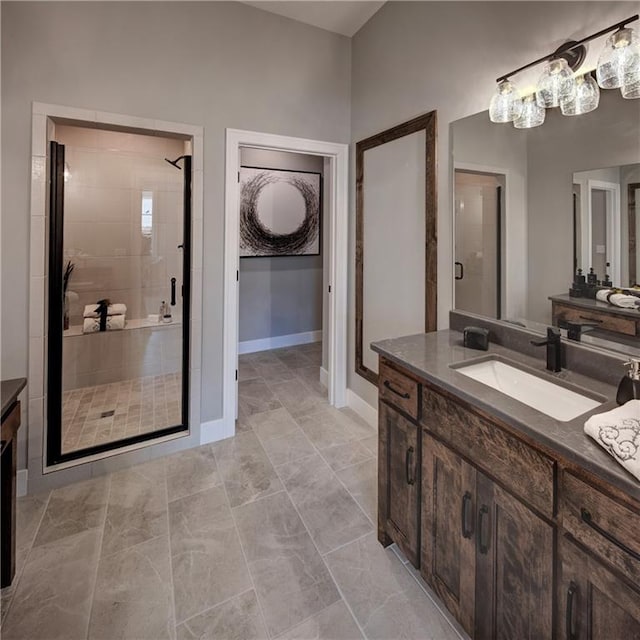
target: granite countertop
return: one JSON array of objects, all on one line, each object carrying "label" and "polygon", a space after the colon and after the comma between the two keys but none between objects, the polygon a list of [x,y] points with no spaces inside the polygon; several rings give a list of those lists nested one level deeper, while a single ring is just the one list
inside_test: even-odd
[{"label": "granite countertop", "polygon": [[27,381],[25,378],[18,378],[16,379],[2,380],[0,384],[1,391],[2,415],[3,419],[7,410],[8,410],[26,385]]},{"label": "granite countertop", "polygon": [[[514,429],[534,439],[572,462],[576,463],[637,499],[640,500],[640,483],[583,431],[584,423],[589,416],[615,408],[616,387],[612,385],[569,370],[553,373],[546,370],[544,361],[492,343],[486,352],[463,347],[462,333],[454,330],[444,330],[425,334],[420,334],[375,342],[371,346],[373,350],[429,382],[454,394],[471,405],[494,415]],[[484,358],[489,354],[495,354],[535,370],[545,377],[557,379],[604,397],[606,401],[596,408],[570,421],[562,422],[538,411],[451,368],[451,364]]]},{"label": "granite countertop", "polygon": [[635,320],[640,320],[640,307],[634,309],[615,306],[595,299],[576,297],[572,297],[567,294],[560,294],[558,295],[549,296],[549,300],[574,306],[590,310],[629,317]]}]

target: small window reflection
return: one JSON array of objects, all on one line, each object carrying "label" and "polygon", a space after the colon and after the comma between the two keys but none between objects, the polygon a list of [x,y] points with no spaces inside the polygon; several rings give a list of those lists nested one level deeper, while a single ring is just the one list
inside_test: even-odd
[{"label": "small window reflection", "polygon": [[142,191],[141,216],[141,231],[143,236],[147,238],[152,238],[153,220],[153,193],[150,191]]}]

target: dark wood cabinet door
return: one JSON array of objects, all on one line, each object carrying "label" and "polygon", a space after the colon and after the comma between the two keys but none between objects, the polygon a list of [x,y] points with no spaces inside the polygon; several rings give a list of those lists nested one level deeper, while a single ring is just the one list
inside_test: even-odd
[{"label": "dark wood cabinet door", "polygon": [[468,633],[473,635],[474,625],[475,571],[475,469],[465,462],[450,449],[423,432],[422,437],[422,504],[421,527],[421,574]]},{"label": "dark wood cabinet door", "polygon": [[542,640],[552,638],[553,616],[553,572],[554,542],[553,527],[481,473],[477,471],[476,557],[475,638],[512,640],[516,638]]},{"label": "dark wood cabinet door", "polygon": [[640,592],[637,585],[633,587],[628,581],[616,575],[603,564],[584,551],[563,535],[559,544],[560,575],[558,590],[558,630],[557,637],[563,640],[640,640]]},{"label": "dark wood cabinet door", "polygon": [[383,544],[393,541],[398,545],[415,568],[419,568],[420,502],[420,474],[421,466],[420,435],[418,426],[405,418],[383,402],[380,402],[379,429],[379,538]]}]

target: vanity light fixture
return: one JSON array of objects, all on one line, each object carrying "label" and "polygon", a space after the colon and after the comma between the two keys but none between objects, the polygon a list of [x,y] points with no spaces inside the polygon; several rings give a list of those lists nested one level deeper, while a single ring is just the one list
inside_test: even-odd
[{"label": "vanity light fixture", "polygon": [[544,122],[546,113],[546,109],[538,104],[534,93],[522,99],[522,103],[523,107],[520,116],[514,120],[514,127],[520,129],[531,128],[542,125]]},{"label": "vanity light fixture", "polygon": [[[580,115],[594,110],[599,105],[599,89],[620,88],[624,98],[640,98],[640,42],[634,31],[626,25],[638,20],[640,16],[638,14],[577,41],[568,41],[551,53],[498,78],[498,86],[489,106],[489,115],[492,122],[500,123],[513,122],[516,128],[529,128],[541,125],[544,121],[544,109],[559,107],[564,115]],[[534,95],[521,98],[511,77],[540,63],[546,63]],[[588,72],[574,73],[584,61],[586,54],[585,43],[612,32],[600,56],[595,74],[598,83]]]},{"label": "vanity light fixture", "polygon": [[561,100],[560,105],[562,114],[568,116],[585,114],[596,109],[599,105],[600,93],[599,86],[591,74],[585,74],[575,78],[576,87],[573,97],[565,100]]}]

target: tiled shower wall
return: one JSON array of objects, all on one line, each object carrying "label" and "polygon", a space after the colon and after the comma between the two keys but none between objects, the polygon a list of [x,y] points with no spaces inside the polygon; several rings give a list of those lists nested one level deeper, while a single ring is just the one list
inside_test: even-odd
[{"label": "tiled shower wall", "polygon": [[69,390],[139,378],[180,372],[182,364],[182,326],[177,324],[126,330],[71,336],[65,336],[63,340],[63,390]]},{"label": "tiled shower wall", "polygon": [[[65,159],[68,171],[65,186],[64,256],[76,265],[69,284],[70,300],[70,325],[81,325],[83,306],[104,298],[127,304],[127,318],[146,318],[148,314],[157,314],[161,302],[170,298],[170,277],[176,277],[178,294],[182,283],[182,253],[178,247],[182,242],[183,214],[183,172],[164,162],[165,157],[173,159],[185,153],[184,140],[71,126],[57,125],[55,135],[57,141],[65,145]],[[152,195],[152,230],[146,236],[142,230],[142,197],[145,192]]]},{"label": "tiled shower wall", "polygon": [[[84,306],[104,298],[127,304],[127,322],[158,313],[161,301],[170,301],[170,277],[176,277],[178,296],[182,282],[182,252],[178,247],[183,237],[183,172],[165,162],[164,157],[174,159],[185,153],[184,141],[176,139],[80,127],[56,125],[55,140],[65,145],[64,257],[75,265],[68,287],[71,326],[81,326]],[[67,390],[181,371],[181,333],[179,304],[172,308],[174,324],[87,335],[65,335],[63,342],[63,386]],[[152,197],[151,227],[143,232],[142,205],[143,195]]]}]

